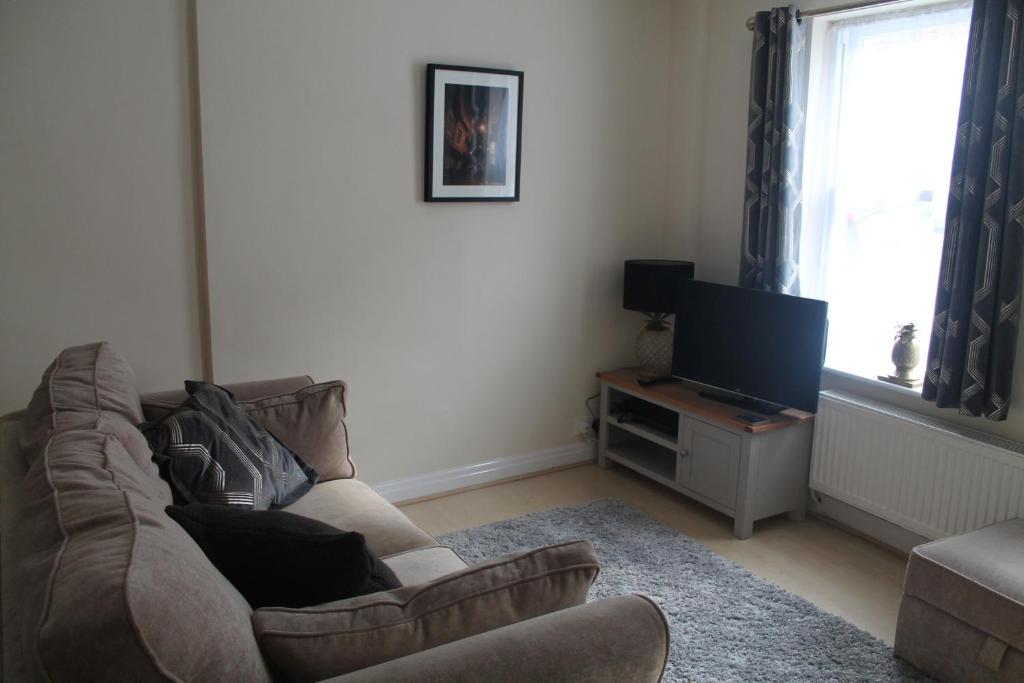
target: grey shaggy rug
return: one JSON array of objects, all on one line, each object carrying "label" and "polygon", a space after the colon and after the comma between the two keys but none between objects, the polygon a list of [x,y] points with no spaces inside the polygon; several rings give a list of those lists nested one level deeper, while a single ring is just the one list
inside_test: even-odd
[{"label": "grey shaggy rug", "polygon": [[470,564],[506,553],[574,539],[589,539],[596,547],[602,569],[590,595],[591,600],[638,591],[652,597],[666,614],[671,630],[671,652],[664,682],[680,683],[711,681],[844,681],[926,681],[930,679],[892,654],[892,649],[863,630],[754,575],[688,537],[653,520],[645,514],[617,500],[601,500],[585,505],[550,510],[442,536],[440,541],[455,548]]}]

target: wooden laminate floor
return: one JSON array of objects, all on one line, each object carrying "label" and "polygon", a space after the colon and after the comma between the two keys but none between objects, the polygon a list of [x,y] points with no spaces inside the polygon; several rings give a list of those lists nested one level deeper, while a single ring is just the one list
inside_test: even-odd
[{"label": "wooden laminate floor", "polygon": [[809,600],[821,608],[842,617],[892,644],[906,557],[813,517],[802,523],[791,522],[783,516],[755,523],[754,537],[743,541],[731,536],[732,521],[725,516],[619,466],[606,471],[589,464],[401,506],[403,512],[429,532],[437,535],[556,507],[575,505],[602,498],[617,498],[644,511],[661,522],[684,533],[759,576]]}]

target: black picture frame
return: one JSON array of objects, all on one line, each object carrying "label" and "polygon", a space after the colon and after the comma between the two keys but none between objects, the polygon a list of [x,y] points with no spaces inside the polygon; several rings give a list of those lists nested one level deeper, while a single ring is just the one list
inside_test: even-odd
[{"label": "black picture frame", "polygon": [[514,202],[520,200],[520,180],[524,73],[520,71],[440,64],[427,64],[424,190],[424,202]]}]

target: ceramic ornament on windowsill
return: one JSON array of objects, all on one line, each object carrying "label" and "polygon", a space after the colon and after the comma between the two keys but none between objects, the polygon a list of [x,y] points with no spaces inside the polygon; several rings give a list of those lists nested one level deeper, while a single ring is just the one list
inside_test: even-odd
[{"label": "ceramic ornament on windowsill", "polygon": [[642,374],[648,377],[662,377],[670,375],[671,369],[673,346],[673,332],[667,321],[669,314],[659,313],[646,313],[648,320],[644,327],[637,336],[635,350]]},{"label": "ceramic ornament on windowsill", "polygon": [[922,385],[923,380],[915,376],[915,370],[921,361],[921,350],[916,338],[917,330],[913,323],[909,323],[898,328],[891,355],[891,359],[897,373],[886,376],[878,376],[878,379],[908,388],[916,388]]}]

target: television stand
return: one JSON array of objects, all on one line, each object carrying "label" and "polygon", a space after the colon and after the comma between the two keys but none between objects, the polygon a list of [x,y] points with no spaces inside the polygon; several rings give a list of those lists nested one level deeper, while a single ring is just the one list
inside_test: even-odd
[{"label": "television stand", "polygon": [[[601,398],[598,458],[601,468],[619,464],[732,518],[734,536],[743,539],[752,536],[754,521],[785,513],[795,522],[804,518],[808,492],[808,477],[814,415],[787,408],[754,425],[740,419],[746,411],[698,395],[697,389],[683,382],[645,387],[640,385],[641,374],[636,367],[597,373],[601,383]],[[626,405],[635,407],[638,400],[658,407],[663,418],[655,421],[617,420]]]},{"label": "television stand", "polygon": [[780,412],[786,408],[785,406],[768,402],[729,392],[725,392],[710,390],[702,390],[697,392],[700,397],[716,401],[747,410],[767,415],[774,415]]}]

